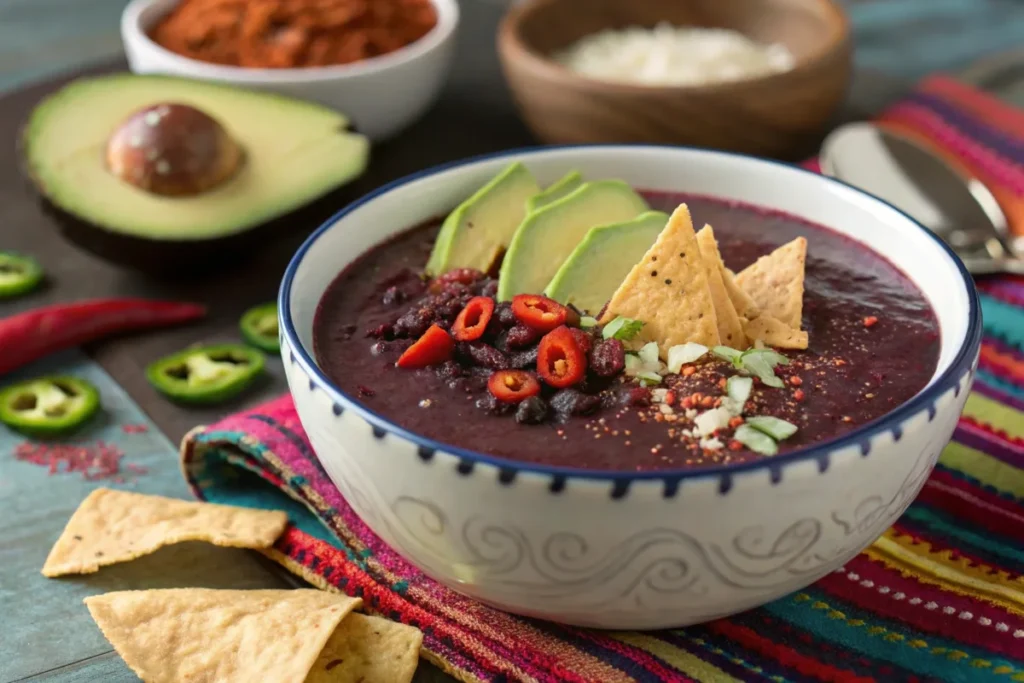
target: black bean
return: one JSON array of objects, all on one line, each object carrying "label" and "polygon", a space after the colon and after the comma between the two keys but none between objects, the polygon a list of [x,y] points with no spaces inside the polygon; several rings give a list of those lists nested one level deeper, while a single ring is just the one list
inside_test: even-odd
[{"label": "black bean", "polygon": [[549,406],[543,399],[538,396],[531,396],[519,403],[516,412],[516,421],[521,424],[537,424],[541,423],[547,418],[549,410]]},{"label": "black bean", "polygon": [[518,324],[508,330],[507,337],[507,344],[509,348],[518,349],[529,346],[540,339],[541,334],[535,330],[524,325]]},{"label": "black bean", "polygon": [[594,374],[604,377],[611,377],[622,371],[625,365],[625,350],[622,342],[616,339],[606,339],[596,343],[591,351],[589,367]]},{"label": "black bean", "polygon": [[537,346],[510,354],[509,359],[510,367],[518,369],[531,368],[536,367],[538,356],[538,348]]},{"label": "black bean", "polygon": [[571,415],[585,415],[593,412],[601,406],[601,397],[586,394],[574,389],[564,389],[557,392],[551,399],[551,407],[560,418],[564,419]]},{"label": "black bean", "polygon": [[475,365],[494,370],[509,369],[509,360],[508,356],[492,346],[478,342],[474,342],[466,345],[466,353]]}]

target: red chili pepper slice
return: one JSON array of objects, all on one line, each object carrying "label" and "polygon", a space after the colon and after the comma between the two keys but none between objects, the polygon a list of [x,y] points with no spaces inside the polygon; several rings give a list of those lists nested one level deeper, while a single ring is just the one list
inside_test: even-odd
[{"label": "red chili pepper slice", "polygon": [[495,303],[493,299],[483,296],[477,296],[469,300],[464,308],[457,317],[452,327],[452,336],[459,341],[471,341],[476,340],[483,336],[495,309]]},{"label": "red chili pepper slice", "polygon": [[206,308],[196,304],[128,298],[124,299],[100,299],[53,305],[32,310],[0,320],[0,376],[54,352],[91,342],[113,334],[170,326],[197,320],[206,314]]},{"label": "red chili pepper slice", "polygon": [[425,367],[441,363],[451,358],[455,342],[446,330],[434,324],[411,346],[400,356],[396,364],[399,368],[412,369]]},{"label": "red chili pepper slice", "polygon": [[569,309],[555,301],[542,295],[523,294],[513,297],[512,310],[517,319],[525,325],[541,332],[548,332],[566,323],[569,313]]},{"label": "red chili pepper slice", "polygon": [[575,384],[583,379],[586,371],[586,358],[569,327],[562,326],[550,332],[541,339],[538,350],[537,370],[542,380],[549,385],[556,388],[566,388]]},{"label": "red chili pepper slice", "polygon": [[525,399],[540,393],[541,387],[539,382],[533,373],[521,370],[500,370],[493,373],[488,380],[488,388],[491,394],[500,401],[507,403],[518,403]]}]

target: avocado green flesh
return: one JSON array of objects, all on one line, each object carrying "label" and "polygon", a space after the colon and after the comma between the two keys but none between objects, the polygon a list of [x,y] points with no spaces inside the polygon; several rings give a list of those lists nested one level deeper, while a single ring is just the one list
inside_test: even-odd
[{"label": "avocado green flesh", "polygon": [[583,184],[582,174],[578,171],[571,171],[556,182],[538,194],[530,198],[527,203],[527,212],[528,214],[538,210],[566,196],[575,190]]},{"label": "avocado green flesh", "polygon": [[585,183],[567,196],[529,215],[517,229],[503,261],[499,278],[498,299],[505,302],[519,293],[541,293],[567,258],[592,227],[631,220],[648,209],[645,201],[626,183],[615,180],[603,180]]},{"label": "avocado green flesh", "polygon": [[[61,210],[111,232],[158,240],[204,240],[238,233],[298,208],[361,174],[367,163],[369,144],[365,137],[346,131],[348,120],[344,115],[318,105],[267,93],[169,77],[121,74],[76,81],[43,102],[33,113],[22,136],[28,169],[41,192]],[[191,105],[218,120],[244,150],[245,162],[237,174],[211,191],[187,197],[162,197],[134,187],[107,172],[104,159],[107,139],[132,112],[161,102]]]},{"label": "avocado green flesh", "polygon": [[670,216],[661,212],[652,211],[644,213],[630,221],[591,228],[558,270],[545,291],[545,295],[563,304],[572,304],[581,310],[596,315],[609,300],[635,265],[641,260],[668,222]]},{"label": "avocado green flesh", "polygon": [[486,272],[508,244],[525,215],[526,200],[540,192],[540,188],[533,176],[521,163],[517,162],[510,165],[460,205],[445,219],[426,267],[427,274],[436,276],[457,268],[472,268]]}]

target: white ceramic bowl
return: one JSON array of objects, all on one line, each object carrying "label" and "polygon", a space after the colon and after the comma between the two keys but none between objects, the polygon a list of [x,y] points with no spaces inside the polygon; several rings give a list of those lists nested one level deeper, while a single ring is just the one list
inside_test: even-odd
[{"label": "white ceramic bowl", "polygon": [[[788,165],[727,153],[685,148],[634,146],[582,146],[513,151],[434,168],[398,181],[345,208],[310,237],[287,269],[279,297],[284,365],[300,419],[322,464],[349,503],[379,536],[427,574],[454,589],[508,611],[577,625],[625,629],[682,626],[756,607],[809,584],[843,564],[878,537],[916,496],[952,433],[972,380],[980,345],[980,310],[974,284],[958,259],[934,235],[890,205],[834,180]],[[860,240],[895,263],[915,282],[933,306],[942,330],[938,368],[925,389],[889,414],[838,439],[791,454],[712,469],[644,473],[579,471],[519,463],[452,447],[409,433],[338,390],[317,366],[312,350],[313,319],[320,298],[337,273],[359,254],[397,232],[448,211],[512,160],[522,160],[544,184],[575,168],[589,177],[618,177],[638,188],[713,195],[789,212]]]},{"label": "white ceramic bowl", "polygon": [[377,142],[391,137],[417,120],[435,100],[446,79],[452,59],[459,16],[458,0],[431,0],[437,12],[438,21],[434,28],[423,38],[395,52],[352,64],[324,67],[293,69],[256,69],[215,65],[187,58],[164,49],[149,38],[146,31],[177,4],[177,0],[132,0],[121,15],[121,34],[130,70],[142,74],[158,73],[197,79],[224,82],[242,87],[267,90],[319,102],[347,114],[360,132]]}]

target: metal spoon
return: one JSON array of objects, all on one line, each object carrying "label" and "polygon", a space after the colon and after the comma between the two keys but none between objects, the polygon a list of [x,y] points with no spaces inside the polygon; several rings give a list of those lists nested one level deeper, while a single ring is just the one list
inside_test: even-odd
[{"label": "metal spoon", "polygon": [[987,274],[1003,272],[1024,274],[1024,238],[1011,235],[1006,217],[988,188],[976,178],[963,176],[942,159],[912,140],[864,121],[840,126],[828,136],[823,144],[820,159],[823,172],[875,195],[901,209],[940,236],[950,245],[973,274]]}]

